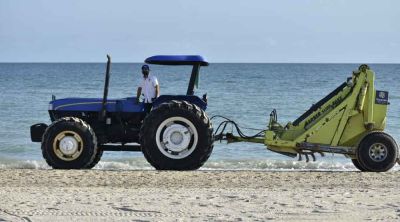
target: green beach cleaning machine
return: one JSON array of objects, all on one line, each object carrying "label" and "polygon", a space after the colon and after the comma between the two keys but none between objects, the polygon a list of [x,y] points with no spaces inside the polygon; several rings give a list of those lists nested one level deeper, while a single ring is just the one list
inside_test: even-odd
[{"label": "green beach cleaning machine", "polygon": [[[207,107],[207,94],[199,97],[193,93],[198,80],[200,68],[209,65],[203,57],[195,55],[152,56],[146,59],[145,63],[158,65],[191,66],[192,70],[186,94],[170,95],[162,95],[154,100],[151,111],[146,113],[143,101],[138,103],[136,97],[130,97],[118,99],[107,99],[112,58],[108,57],[103,98],[76,98],[52,99],[49,104],[50,125],[39,123],[31,126],[31,141],[41,143],[42,156],[50,166],[56,169],[88,169],[94,167],[100,160],[104,151],[140,151],[153,167],[159,170],[194,170],[200,168],[207,160],[211,154],[214,141],[223,140],[230,142],[264,143],[269,150],[292,157],[297,157],[301,160],[315,160],[315,154],[333,153],[342,154],[351,159],[358,170],[379,172],[391,169],[398,159],[398,148],[394,139],[384,132],[388,103],[388,92],[375,90],[374,83],[375,73],[366,65],[362,65],[342,84],[332,92],[315,104],[295,121],[282,125],[278,123],[276,109],[271,112],[268,128],[252,136],[245,135],[234,121],[221,116],[208,117],[205,111]],[[211,121],[217,117],[222,118],[217,128],[213,129]],[[226,131],[228,124],[233,125],[236,133]]]},{"label": "green beach cleaning machine", "polygon": [[[292,157],[298,156],[299,160],[305,159],[307,162],[311,159],[315,161],[315,153],[322,156],[326,153],[342,154],[351,159],[355,167],[362,171],[370,171],[379,172],[386,171],[392,168],[398,160],[398,148],[395,140],[388,134],[384,132],[386,121],[387,108],[389,104],[387,91],[374,90],[375,73],[366,65],[361,65],[358,70],[353,72],[351,77],[345,82],[318,102],[293,122],[290,122],[283,126],[277,122],[277,113],[274,109],[270,115],[268,129],[250,137],[243,134],[235,122],[225,118],[216,131],[216,139],[225,139],[229,142],[237,142],[241,141],[265,144],[269,150]],[[230,133],[223,134],[227,124],[234,124],[239,136]]]}]

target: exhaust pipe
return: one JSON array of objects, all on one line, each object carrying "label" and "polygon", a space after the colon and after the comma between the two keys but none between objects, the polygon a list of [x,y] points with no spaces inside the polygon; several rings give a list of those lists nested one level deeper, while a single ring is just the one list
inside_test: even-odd
[{"label": "exhaust pipe", "polygon": [[106,71],[105,82],[103,98],[102,104],[102,108],[100,113],[99,118],[100,121],[104,121],[104,120],[106,116],[106,107],[108,92],[109,83],[111,63],[111,59],[110,55],[107,55],[107,64]]}]

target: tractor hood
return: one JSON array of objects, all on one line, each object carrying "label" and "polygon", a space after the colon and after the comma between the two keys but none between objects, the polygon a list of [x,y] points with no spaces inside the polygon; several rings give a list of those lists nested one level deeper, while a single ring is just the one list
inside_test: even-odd
[{"label": "tractor hood", "polygon": [[[102,107],[102,98],[65,98],[61,99],[54,100],[49,103],[49,110],[60,111],[79,111],[83,112],[87,111],[100,112]],[[107,112],[143,112],[144,107],[143,103],[135,104],[136,97],[127,97],[129,98],[117,99],[111,99],[107,100],[106,107]]]}]

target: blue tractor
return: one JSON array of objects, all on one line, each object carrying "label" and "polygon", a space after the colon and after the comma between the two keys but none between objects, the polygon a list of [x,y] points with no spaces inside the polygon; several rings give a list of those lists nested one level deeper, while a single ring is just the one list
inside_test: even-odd
[{"label": "blue tractor", "polygon": [[107,60],[105,83],[103,98],[75,98],[53,99],[49,104],[49,113],[52,123],[48,125],[42,123],[31,125],[31,141],[36,142],[41,142],[41,146],[43,157],[50,166],[56,169],[86,169],[93,168],[100,160],[104,151],[141,151],[149,163],[158,170],[195,170],[202,166],[209,157],[213,148],[213,130],[211,122],[205,111],[207,107],[207,95],[200,98],[194,94],[195,83],[199,76],[200,66],[208,66],[208,62],[203,57],[194,55],[186,55],[182,56],[153,56],[146,59],[144,63],[162,65],[186,65],[193,66],[186,95],[162,95],[155,100],[150,114],[145,112],[143,103],[136,103],[136,97],[117,99],[107,99],[110,75],[111,59],[109,55]]}]

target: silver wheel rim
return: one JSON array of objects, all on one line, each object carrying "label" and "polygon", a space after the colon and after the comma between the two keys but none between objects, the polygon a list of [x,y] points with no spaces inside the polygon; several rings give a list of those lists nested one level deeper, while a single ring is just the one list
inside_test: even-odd
[{"label": "silver wheel rim", "polygon": [[387,152],[387,148],[384,144],[380,143],[375,143],[371,145],[369,149],[369,156],[373,161],[377,162],[381,162],[385,160],[387,156],[388,150]]},{"label": "silver wheel rim", "polygon": [[162,122],[157,129],[156,134],[156,140],[157,146],[161,153],[166,156],[172,159],[181,159],[185,158],[191,154],[195,149],[197,145],[198,141],[198,133],[196,128],[191,121],[185,118],[181,117],[170,117]]}]

